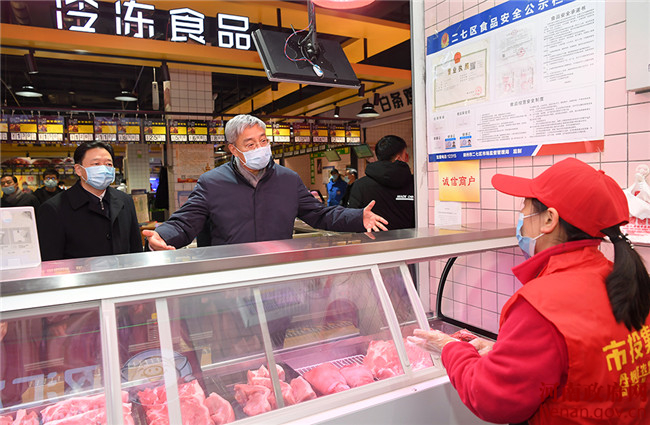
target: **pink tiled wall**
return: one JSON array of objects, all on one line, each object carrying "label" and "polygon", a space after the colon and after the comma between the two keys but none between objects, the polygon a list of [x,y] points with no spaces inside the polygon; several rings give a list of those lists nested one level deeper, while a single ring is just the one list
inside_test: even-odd
[{"label": "pink tiled wall", "polygon": [[[498,193],[490,185],[491,178],[496,172],[525,177],[535,177],[549,166],[568,156],[576,157],[607,173],[625,188],[633,182],[636,167],[640,164],[650,164],[650,93],[641,94],[627,93],[625,86],[626,47],[625,42],[625,0],[607,0],[605,7],[605,147],[604,152],[572,155],[560,155],[526,158],[487,159],[481,161],[481,202],[462,204],[462,223],[483,222],[495,222],[501,226],[515,226],[520,200]],[[471,255],[457,260],[447,281],[442,302],[442,309],[445,314],[494,332],[498,330],[499,313],[504,303],[521,285],[512,275],[510,268],[524,260],[519,250],[514,248]],[[502,3],[494,0],[425,0],[425,37],[453,24]],[[429,163],[429,223],[433,225],[434,203],[438,196],[437,181],[437,163]],[[438,281],[444,265],[444,261],[431,262],[431,273],[430,306],[435,306]],[[650,263],[650,247],[636,247],[649,265]],[[602,250],[611,258],[612,252],[607,243]]]}]

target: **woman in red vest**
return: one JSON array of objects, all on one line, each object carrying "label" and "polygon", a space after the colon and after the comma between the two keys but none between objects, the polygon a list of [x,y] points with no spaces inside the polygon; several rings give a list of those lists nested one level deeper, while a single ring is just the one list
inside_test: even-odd
[{"label": "woman in red vest", "polygon": [[[650,278],[640,256],[619,228],[628,222],[629,213],[625,195],[614,180],[577,159],[569,158],[557,163],[534,179],[528,179],[496,174],[491,181],[500,192],[524,198],[517,228],[519,245],[528,259],[514,268],[513,272],[523,285],[502,308],[498,339],[494,345],[480,338],[469,343],[456,340],[438,331],[416,330],[411,340],[429,351],[440,353],[451,382],[465,404],[481,419],[495,423],[565,424],[650,424],[650,405],[648,401],[650,378]],[[614,245],[614,264],[606,259],[598,247],[605,235]]]}]

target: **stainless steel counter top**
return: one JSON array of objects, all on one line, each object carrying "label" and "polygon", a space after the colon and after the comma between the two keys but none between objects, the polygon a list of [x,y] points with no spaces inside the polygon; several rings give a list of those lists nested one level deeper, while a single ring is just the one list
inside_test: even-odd
[{"label": "stainless steel counter top", "polygon": [[495,249],[515,246],[514,228],[498,228],[494,225],[484,224],[445,228],[423,228],[374,233],[343,233],[325,237],[315,237],[178,250],[174,251],[154,252],[44,262],[38,267],[16,270],[5,270],[1,271],[0,292],[3,297],[53,290],[179,276],[286,264],[323,259],[346,258],[390,252],[403,253],[384,257],[397,261],[408,258],[413,261],[482,250],[481,242],[489,241]]}]

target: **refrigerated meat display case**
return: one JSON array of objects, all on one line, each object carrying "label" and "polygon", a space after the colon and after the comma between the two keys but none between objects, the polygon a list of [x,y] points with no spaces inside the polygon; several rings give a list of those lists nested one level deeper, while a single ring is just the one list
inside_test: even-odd
[{"label": "refrigerated meat display case", "polygon": [[445,374],[439,359],[419,350],[405,339],[416,328],[426,328],[432,323],[450,333],[460,328],[427,316],[414,285],[414,264],[440,258],[514,246],[513,229],[484,225],[442,229],[414,229],[368,234],[348,234],[182,250],[45,262],[36,268],[2,271],[0,307],[0,422],[19,419],[45,424],[101,423],[151,425],[162,424],[281,423],[389,423],[466,424],[483,423],[463,406]]}]

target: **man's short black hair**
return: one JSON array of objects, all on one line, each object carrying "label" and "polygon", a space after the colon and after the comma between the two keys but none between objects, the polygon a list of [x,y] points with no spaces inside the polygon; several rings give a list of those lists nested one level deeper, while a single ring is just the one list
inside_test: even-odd
[{"label": "man's short black hair", "polygon": [[1,175],[0,180],[3,179],[7,177],[11,177],[14,183],[18,183],[18,181],[16,177],[14,175],[10,174],[2,174],[2,177]]},{"label": "man's short black hair", "polygon": [[385,160],[391,160],[397,155],[403,151],[407,148],[406,142],[398,136],[392,135],[388,135],[381,138],[378,142],[375,148],[375,152],[378,160],[382,161]]},{"label": "man's short black hair", "polygon": [[55,175],[57,180],[59,179],[59,174],[57,170],[53,168],[48,168],[43,172],[42,177],[44,178],[48,175]]},{"label": "man's short black hair", "polygon": [[330,173],[331,175],[338,174],[339,174],[339,171],[335,168],[333,168]]},{"label": "man's short black hair", "polygon": [[75,164],[81,164],[84,158],[87,151],[91,149],[97,148],[101,148],[107,150],[111,156],[113,163],[115,162],[113,147],[109,144],[101,141],[94,141],[92,142],[85,142],[78,146],[75,151],[73,156]]}]

